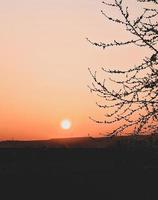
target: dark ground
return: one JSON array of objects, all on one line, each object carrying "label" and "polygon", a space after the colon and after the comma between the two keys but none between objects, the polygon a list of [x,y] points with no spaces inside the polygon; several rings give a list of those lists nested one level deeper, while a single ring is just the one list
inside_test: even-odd
[{"label": "dark ground", "polygon": [[[0,194],[4,193],[5,197],[12,195],[13,196],[23,194],[23,199],[37,199],[41,197],[45,199],[59,199],[63,196],[66,196],[61,199],[69,199],[70,197],[74,199],[90,199],[93,197],[98,200],[103,199],[127,199],[125,200],[134,199],[138,200],[153,199],[158,199],[158,138],[153,136],[144,138],[145,137],[134,138],[134,137],[118,139],[110,139],[104,142],[106,148],[78,148],[77,145],[72,148],[67,148],[70,144],[59,148],[46,147],[46,143],[51,142],[40,143],[40,147],[36,142],[29,143],[29,146],[21,147],[24,145],[18,146],[21,143],[14,142],[0,143]],[[7,144],[6,149],[4,144]]]}]

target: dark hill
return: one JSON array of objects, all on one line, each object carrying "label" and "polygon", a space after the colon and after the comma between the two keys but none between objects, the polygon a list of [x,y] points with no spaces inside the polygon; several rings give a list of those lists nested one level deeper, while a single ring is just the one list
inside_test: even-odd
[{"label": "dark hill", "polygon": [[107,149],[125,148],[129,149],[140,148],[154,148],[154,149],[158,147],[158,136],[156,135],[150,136],[152,135],[147,135],[149,136],[124,136],[109,138],[102,137],[102,138],[83,137],[79,138],[71,138],[57,139],[43,140],[23,141],[1,141],[0,144],[0,148],[103,148]]},{"label": "dark hill", "polygon": [[37,198],[47,199],[46,196],[53,199],[67,199],[71,196],[74,199],[109,199],[107,200],[122,199],[131,200],[135,199],[152,200],[158,199],[157,187],[158,173],[158,137],[156,136],[136,136],[105,138],[80,138],[54,139],[42,141],[4,141],[0,142],[0,185],[1,197],[3,192],[5,196],[9,195],[13,196],[10,198],[2,198],[5,199],[14,199],[13,194],[16,196],[22,192],[20,198],[27,197],[26,199],[39,199]]}]

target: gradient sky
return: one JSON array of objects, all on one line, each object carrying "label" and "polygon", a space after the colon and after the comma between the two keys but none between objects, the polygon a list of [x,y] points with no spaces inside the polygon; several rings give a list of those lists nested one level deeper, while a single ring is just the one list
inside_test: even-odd
[{"label": "gradient sky", "polygon": [[[87,136],[88,133],[94,136],[106,132],[106,125],[97,125],[87,117],[91,116],[101,120],[103,115],[98,109],[95,104],[96,97],[89,93],[87,85],[91,83],[91,78],[87,68],[98,69],[103,66],[121,66],[126,67],[132,62],[138,63],[146,52],[145,50],[140,52],[133,48],[127,50],[127,48],[102,50],[92,46],[84,39],[88,37],[94,41],[102,41],[106,42],[114,39],[123,40],[128,37],[124,30],[113,24],[105,22],[105,18],[101,15],[100,10],[105,8],[100,1],[94,0],[81,0],[77,1],[71,0],[6,0],[0,2],[0,94],[0,139],[45,139],[57,137],[70,137]],[[73,125],[70,130],[62,130],[60,127],[61,120],[66,118],[70,119]],[[130,4],[132,8],[136,12],[134,5],[135,0],[131,0]]]}]

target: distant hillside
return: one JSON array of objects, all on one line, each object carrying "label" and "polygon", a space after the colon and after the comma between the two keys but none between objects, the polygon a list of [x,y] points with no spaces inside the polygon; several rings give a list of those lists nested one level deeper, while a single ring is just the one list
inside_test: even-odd
[{"label": "distant hillside", "polygon": [[150,147],[154,148],[158,148],[158,136],[156,135],[154,136],[124,136],[109,138],[103,138],[105,137],[99,138],[84,137],[82,138],[75,138],[55,139],[46,140],[26,141],[4,141],[0,142],[0,148],[113,148],[111,149],[120,148],[131,148],[129,149],[138,148],[146,148]]}]

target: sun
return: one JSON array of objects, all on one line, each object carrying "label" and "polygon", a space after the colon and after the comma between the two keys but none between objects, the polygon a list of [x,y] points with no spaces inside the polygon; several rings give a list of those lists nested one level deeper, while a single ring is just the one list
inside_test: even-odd
[{"label": "sun", "polygon": [[60,125],[62,129],[63,129],[67,130],[71,128],[72,124],[70,120],[66,119],[62,120]]}]

